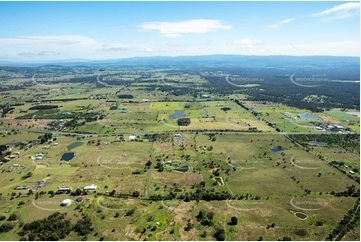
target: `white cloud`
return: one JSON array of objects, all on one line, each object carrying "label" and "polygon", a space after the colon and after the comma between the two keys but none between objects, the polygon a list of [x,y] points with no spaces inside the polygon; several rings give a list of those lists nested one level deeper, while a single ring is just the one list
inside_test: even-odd
[{"label": "white cloud", "polygon": [[293,21],[295,19],[293,18],[289,18],[291,19],[287,19],[280,22],[278,23],[283,24],[288,23]]},{"label": "white cloud", "polygon": [[237,40],[233,41],[233,44],[238,45],[251,45],[263,43],[262,42],[261,40],[242,39],[239,40]]},{"label": "white cloud", "polygon": [[295,19],[293,18],[288,18],[290,19],[286,19],[277,23],[278,24],[272,24],[267,27],[269,28],[277,28],[281,26],[283,24],[289,23],[293,21]]},{"label": "white cloud", "polygon": [[327,9],[321,12],[312,15],[312,16],[317,17],[326,17],[325,20],[344,19],[351,17],[359,13],[360,9],[360,2],[350,2],[342,4],[332,7],[334,8]]},{"label": "white cloud", "polygon": [[153,49],[152,48],[148,48],[147,47],[146,52],[153,52]]},{"label": "white cloud", "polygon": [[35,46],[44,45],[53,45],[72,46],[83,47],[95,49],[99,48],[101,46],[101,42],[100,42],[88,37],[80,36],[63,35],[61,36],[21,36],[13,38],[0,38],[0,46],[19,45],[21,46],[26,45],[37,45]]},{"label": "white cloud", "polygon": [[270,28],[278,28],[279,26],[279,24],[273,24],[268,26]]},{"label": "white cloud", "polygon": [[228,25],[224,25],[218,20],[198,19],[196,20],[191,20],[179,22],[147,22],[142,24],[138,26],[144,30],[154,31],[158,31],[160,35],[172,38],[176,38],[182,36],[182,34],[191,33],[195,33],[199,34],[204,33],[211,32],[219,30],[231,29],[233,27]]},{"label": "white cloud", "polygon": [[59,55],[60,53],[52,51],[42,51],[38,52],[22,52],[17,55],[24,56],[37,56],[52,55]]}]

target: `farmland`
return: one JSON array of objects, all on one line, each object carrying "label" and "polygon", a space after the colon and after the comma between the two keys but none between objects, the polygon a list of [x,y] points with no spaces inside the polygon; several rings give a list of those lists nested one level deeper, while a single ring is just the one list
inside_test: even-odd
[{"label": "farmland", "polygon": [[[1,238],[8,240],[30,239],[22,233],[24,224],[46,218],[56,212],[62,213],[73,224],[83,217],[91,218],[92,230],[84,236],[72,231],[61,240],[216,240],[218,232],[224,230],[225,240],[323,240],[339,236],[354,240],[359,234],[358,226],[343,227],[339,230],[335,229],[346,214],[359,209],[360,148],[359,129],[359,118],[345,112],[354,112],[358,109],[337,108],[321,112],[306,105],[302,107],[285,103],[252,99],[251,91],[263,86],[259,83],[241,88],[225,83],[226,74],[210,69],[195,72],[184,69],[115,66],[99,68],[73,66],[66,73],[60,66],[57,72],[44,66],[40,74],[35,66],[27,75],[4,71],[1,94],[0,143],[1,159],[0,200],[2,204],[0,215],[8,220],[13,213],[17,218],[8,232],[1,232]],[[60,206],[65,199],[70,199],[70,206]],[[60,187],[71,187],[70,191],[60,191]],[[93,184],[97,187],[90,190],[84,188]],[[0,221],[1,225],[10,222]]]}]

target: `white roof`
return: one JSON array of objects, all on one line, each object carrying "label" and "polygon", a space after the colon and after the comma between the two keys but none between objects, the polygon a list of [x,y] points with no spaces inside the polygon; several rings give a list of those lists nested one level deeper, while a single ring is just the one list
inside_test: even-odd
[{"label": "white roof", "polygon": [[64,200],[63,200],[62,204],[70,204],[71,202],[71,200],[70,199],[66,199]]}]

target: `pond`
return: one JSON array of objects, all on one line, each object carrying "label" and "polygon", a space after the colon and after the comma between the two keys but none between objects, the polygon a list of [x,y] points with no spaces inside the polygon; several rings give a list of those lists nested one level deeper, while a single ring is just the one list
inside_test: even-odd
[{"label": "pond", "polygon": [[303,229],[300,229],[296,231],[295,234],[299,236],[302,236],[303,237],[307,235],[307,231]]},{"label": "pond", "polygon": [[181,118],[184,117],[184,112],[180,111],[175,111],[175,113],[168,118],[171,120],[173,120],[177,118]]},{"label": "pond", "polygon": [[299,118],[304,119],[318,119],[318,117],[310,114],[300,114],[296,116]]},{"label": "pond", "polygon": [[279,152],[284,150],[284,148],[280,147],[276,147],[269,149],[273,152]]},{"label": "pond", "polygon": [[216,177],[214,178],[220,185],[224,185],[223,180],[221,177]]},{"label": "pond", "polygon": [[179,188],[176,188],[172,191],[175,192],[183,192],[183,189]]},{"label": "pond", "polygon": [[184,167],[176,168],[174,170],[182,172],[187,172],[189,168],[188,166],[182,166]]},{"label": "pond", "polygon": [[303,220],[309,217],[305,214],[300,212],[296,212],[295,215],[299,218]]},{"label": "pond", "polygon": [[61,160],[70,161],[73,157],[74,159],[74,152],[70,152],[68,153],[64,153],[61,158]]},{"label": "pond", "polygon": [[314,141],[309,143],[312,145],[320,146],[324,146],[326,145],[322,142]]},{"label": "pond", "polygon": [[68,151],[70,151],[70,150],[80,146],[84,143],[82,142],[75,142],[67,146]]}]

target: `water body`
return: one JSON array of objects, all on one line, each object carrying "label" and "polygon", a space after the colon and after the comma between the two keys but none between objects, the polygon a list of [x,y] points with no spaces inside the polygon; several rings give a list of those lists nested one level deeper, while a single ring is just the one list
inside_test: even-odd
[{"label": "water body", "polygon": [[300,114],[296,116],[299,118],[304,119],[318,119],[318,117],[310,114]]},{"label": "water body", "polygon": [[68,151],[70,151],[70,150],[80,146],[84,143],[82,142],[75,142],[67,146]]},{"label": "water body", "polygon": [[214,178],[220,185],[224,185],[223,182],[223,181],[220,177],[216,177]]},{"label": "water body", "polygon": [[303,229],[300,229],[296,231],[295,234],[299,236],[302,236],[303,237],[307,235],[307,231]]},{"label": "water body", "polygon": [[309,143],[312,145],[320,146],[324,146],[326,145],[322,142],[314,141]]},{"label": "water body", "polygon": [[189,168],[188,166],[184,166],[182,167],[173,169],[181,172],[187,172]]},{"label": "water body", "polygon": [[60,114],[64,115],[65,114],[69,114],[71,112],[67,110],[63,110],[59,112],[61,113]]},{"label": "water body", "polygon": [[279,152],[284,150],[284,148],[280,147],[277,147],[269,149],[273,152]]},{"label": "water body", "polygon": [[175,192],[183,192],[183,189],[177,188],[176,188],[172,191]]},{"label": "water body", "polygon": [[61,158],[61,160],[69,161],[74,158],[75,154],[74,156],[74,152],[70,152],[68,153],[64,153]]},{"label": "water body", "polygon": [[175,111],[175,113],[168,118],[171,120],[173,120],[177,118],[181,118],[184,117],[184,112],[180,111]]},{"label": "water body", "polygon": [[306,214],[298,212],[295,213],[295,214],[298,218],[302,219],[306,219],[308,216]]}]

